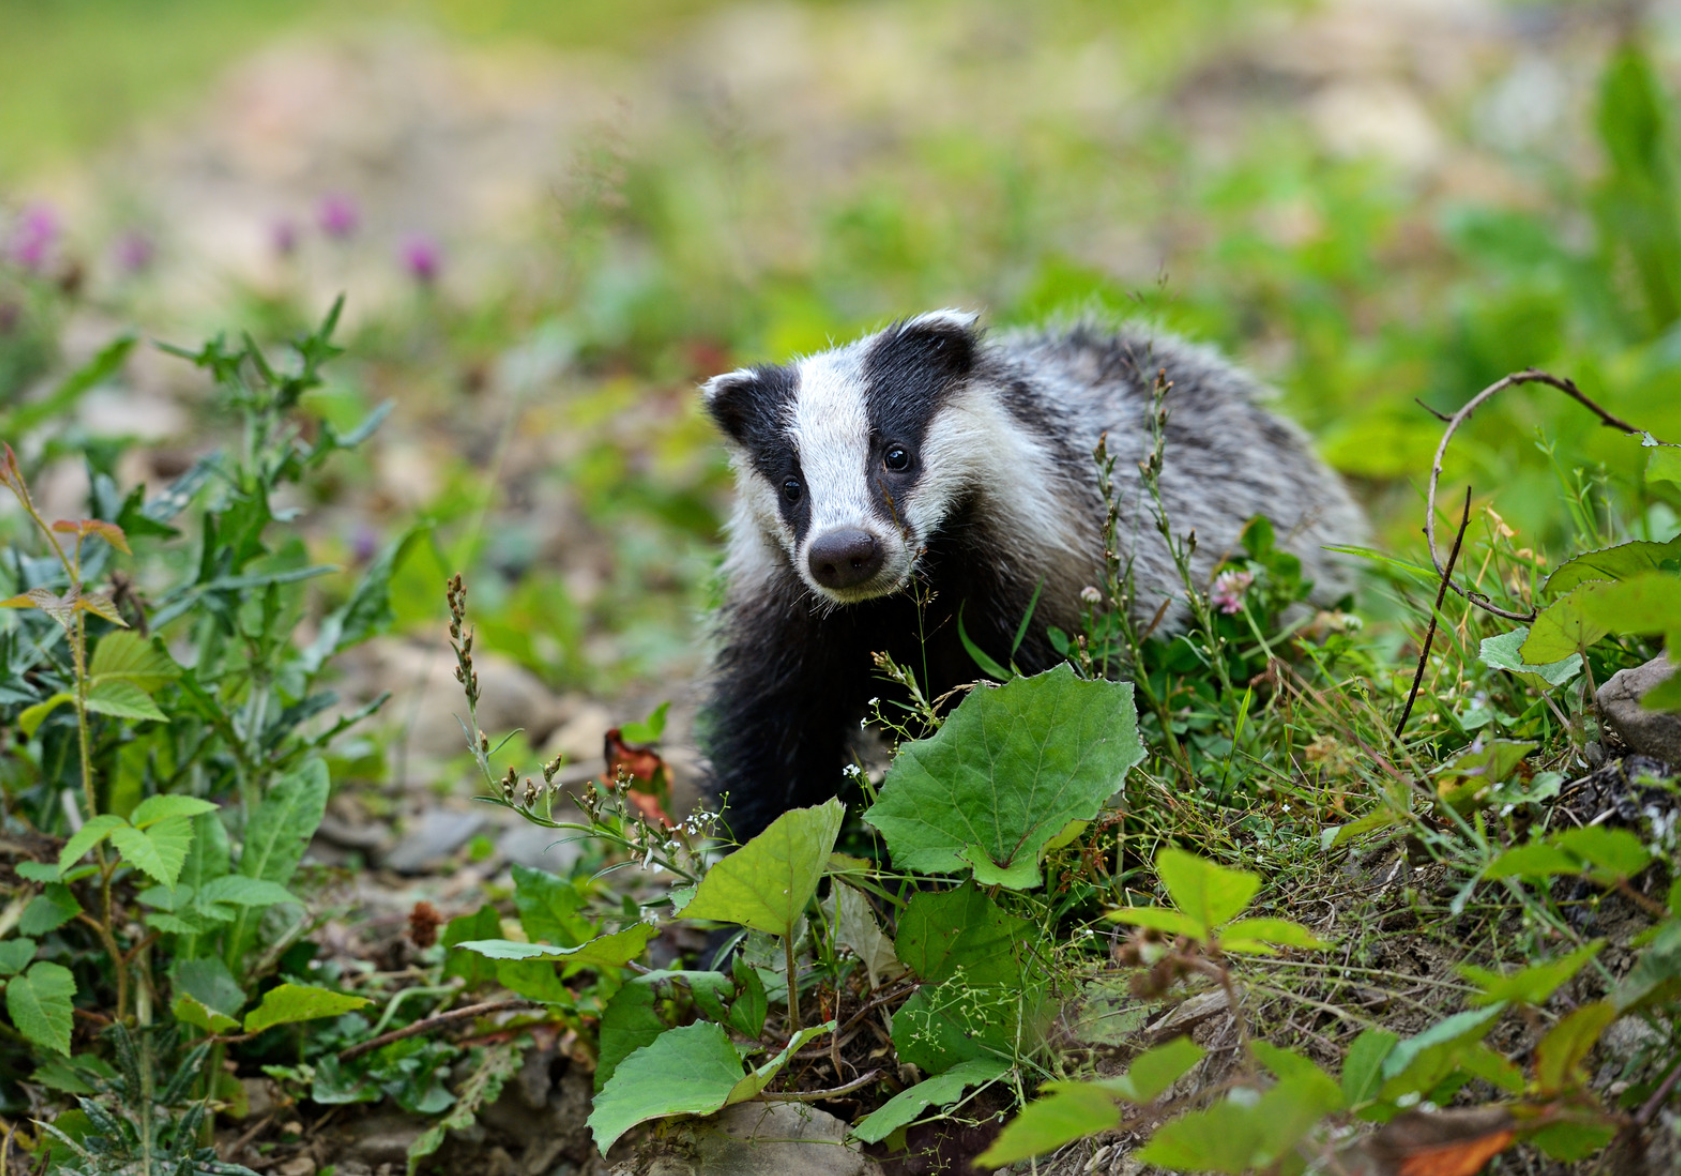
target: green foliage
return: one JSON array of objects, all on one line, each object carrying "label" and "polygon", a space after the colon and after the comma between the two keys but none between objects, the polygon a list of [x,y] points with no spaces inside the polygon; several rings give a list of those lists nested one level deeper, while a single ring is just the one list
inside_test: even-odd
[{"label": "green foliage", "polygon": [[844,818],[844,806],[833,800],[822,805],[785,813],[751,841],[708,872],[682,913],[687,918],[735,923],[786,939],[792,937],[806,907],[814,895]]},{"label": "green foliage", "polygon": [[959,1100],[968,1089],[998,1080],[1010,1071],[1009,1063],[1001,1059],[983,1058],[960,1063],[944,1073],[922,1081],[900,1092],[854,1126],[852,1135],[867,1143],[878,1143],[901,1128],[909,1125],[931,1107],[945,1107]]},{"label": "green foliage", "polygon": [[1040,885],[1039,861],[1047,843],[1072,821],[1092,819],[1144,753],[1138,738],[1131,685],[1104,681],[1080,681],[1066,664],[1031,678],[1016,678],[996,689],[973,689],[932,738],[903,746],[865,819],[881,831],[894,858],[902,868],[937,873],[972,871],[978,883],[1026,890]]}]

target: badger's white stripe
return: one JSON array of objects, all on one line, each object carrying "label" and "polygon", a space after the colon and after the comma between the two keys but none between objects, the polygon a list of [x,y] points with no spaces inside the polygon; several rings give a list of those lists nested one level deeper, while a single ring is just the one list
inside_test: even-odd
[{"label": "badger's white stripe", "polygon": [[908,320],[901,326],[900,333],[919,327],[943,326],[958,330],[968,330],[979,318],[977,313],[954,308],[944,308],[924,313]]},{"label": "badger's white stripe", "polygon": [[871,433],[861,352],[853,347],[812,357],[799,363],[799,387],[791,408],[788,434],[798,453],[811,513],[806,540],[837,527],[870,527],[871,507],[865,476],[869,462]]}]

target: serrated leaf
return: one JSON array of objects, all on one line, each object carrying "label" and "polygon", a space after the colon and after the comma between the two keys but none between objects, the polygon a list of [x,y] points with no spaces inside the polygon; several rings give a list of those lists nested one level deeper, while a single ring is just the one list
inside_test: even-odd
[{"label": "serrated leaf", "polygon": [[945,1107],[959,1100],[968,1088],[997,1080],[1009,1072],[1010,1064],[1000,1059],[984,1058],[961,1063],[943,1074],[927,1079],[900,1092],[857,1124],[850,1134],[867,1143],[876,1143],[915,1120],[931,1107]]},{"label": "serrated leaf", "polygon": [[31,900],[19,919],[18,928],[21,933],[28,936],[44,935],[64,925],[80,913],[83,909],[67,886],[57,883],[52,883],[45,886],[40,894]]},{"label": "serrated leaf", "polygon": [[46,883],[61,881],[62,871],[54,864],[25,859],[16,863],[14,867],[19,876],[31,881]]},{"label": "serrated leaf", "polygon": [[1544,1004],[1558,987],[1570,979],[1605,946],[1603,938],[1592,941],[1577,950],[1557,959],[1533,965],[1505,975],[1468,964],[1460,964],[1455,970],[1482,990],[1471,998],[1471,1004],[1479,1005],[1505,1001],[1539,1006]]},{"label": "serrated leaf", "polygon": [[177,1020],[213,1034],[222,1034],[239,1027],[239,1022],[233,1018],[212,1009],[190,994],[181,994],[176,997],[171,1006],[171,1011]]},{"label": "serrated leaf", "polygon": [[25,974],[13,977],[6,984],[7,1009],[15,1028],[37,1046],[69,1056],[73,1021],[73,998],[76,992],[74,977],[66,967],[47,961],[37,961]]},{"label": "serrated leaf", "polygon": [[1562,564],[1546,581],[1543,592],[1550,597],[1556,597],[1583,583],[1594,581],[1623,581],[1649,571],[1659,570],[1666,561],[1681,560],[1681,535],[1667,542],[1633,541],[1576,556]]},{"label": "serrated leaf", "polygon": [[243,1026],[245,1033],[257,1033],[274,1026],[339,1015],[365,1007],[371,1002],[367,998],[334,992],[325,988],[287,983],[269,990],[258,1007],[245,1016]]},{"label": "serrated leaf", "polygon": [[121,679],[107,679],[93,684],[89,690],[86,703],[88,710],[116,717],[142,721],[168,721],[168,717],[143,690],[132,682]]},{"label": "serrated leaf", "polygon": [[1125,1074],[1098,1083],[1114,1096],[1139,1105],[1149,1104],[1205,1057],[1206,1051],[1187,1037],[1183,1036],[1146,1051],[1134,1058]]},{"label": "serrated leaf", "polygon": [[936,873],[962,873],[985,861],[992,880],[1019,888],[1038,883],[1038,862],[1047,843],[1075,820],[1091,820],[1145,752],[1138,738],[1132,687],[1126,683],[1080,680],[1066,664],[1032,677],[1017,677],[1001,687],[972,690],[932,738],[903,744],[865,821],[881,830],[897,868]]},{"label": "serrated leaf", "polygon": [[682,917],[734,923],[783,937],[790,937],[814,894],[844,818],[844,807],[837,799],[818,806],[783,813],[766,830],[707,871]]},{"label": "serrated leaf", "polygon": [[626,1131],[644,1121],[679,1114],[707,1115],[721,1109],[743,1074],[742,1061],[721,1025],[702,1021],[660,1034],[652,1043],[626,1057],[595,1099],[588,1123],[600,1151],[605,1154]]},{"label": "serrated leaf", "polygon": [[45,700],[29,707],[19,713],[17,721],[20,731],[27,737],[33,738],[40,726],[51,713],[61,705],[75,701],[71,693],[61,691],[54,694]]},{"label": "serrated leaf", "polygon": [[21,937],[0,941],[0,976],[12,976],[24,970],[32,960],[37,949],[37,943],[33,938]]},{"label": "serrated leaf", "polygon": [[106,634],[95,647],[88,668],[89,678],[96,683],[105,680],[127,680],[149,693],[180,675],[180,668],[160,644],[127,630]]},{"label": "serrated leaf", "polygon": [[311,838],[321,823],[330,789],[330,781],[326,764],[320,759],[312,759],[274,783],[251,817],[238,867],[239,874],[285,885],[291,880]]},{"label": "serrated leaf", "polygon": [[1536,1047],[1536,1081],[1542,1095],[1554,1095],[1585,1080],[1577,1071],[1603,1032],[1618,1015],[1615,1007],[1610,1001],[1598,1001],[1579,1007],[1557,1022]]},{"label": "serrated leaf", "polygon": [[89,819],[80,830],[71,835],[60,852],[59,863],[61,873],[67,870],[98,844],[108,838],[115,829],[127,827],[127,822],[111,814],[100,814]]},{"label": "serrated leaf", "polygon": [[1155,865],[1157,874],[1177,907],[1200,927],[1196,937],[1206,940],[1212,930],[1241,912],[1259,890],[1261,879],[1256,873],[1228,868],[1185,851],[1169,847],[1159,852]]},{"label": "serrated leaf", "polygon": [[199,888],[195,896],[199,904],[220,903],[248,907],[300,902],[298,898],[278,883],[236,875],[226,875],[211,880]]},{"label": "serrated leaf", "polygon": [[190,817],[217,811],[217,806],[212,802],[198,798],[180,795],[154,795],[141,801],[129,815],[129,823],[138,828],[143,828],[169,817]]},{"label": "serrated leaf", "polygon": [[177,882],[192,839],[192,823],[189,817],[175,816],[160,820],[147,829],[141,830],[125,824],[111,831],[110,838],[124,860],[164,886],[173,887]]},{"label": "serrated leaf", "polygon": [[1119,1126],[1121,1119],[1120,1111],[1113,1096],[1098,1083],[1056,1082],[1047,1085],[1048,1093],[1026,1105],[976,1160],[977,1164],[994,1168],[1048,1152],[1075,1140]]}]

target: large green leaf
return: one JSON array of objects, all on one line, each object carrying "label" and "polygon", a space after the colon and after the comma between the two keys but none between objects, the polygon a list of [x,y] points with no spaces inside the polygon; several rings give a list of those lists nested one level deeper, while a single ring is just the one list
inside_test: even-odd
[{"label": "large green leaf", "polygon": [[722,1108],[743,1075],[742,1062],[723,1027],[704,1021],[660,1034],[652,1043],[626,1057],[595,1099],[588,1121],[599,1149],[604,1153],[631,1127],[648,1120],[678,1114],[710,1114]]},{"label": "large green leaf", "polygon": [[[1651,447],[1645,476],[1649,482],[1663,481],[1681,486],[1681,446],[1671,445],[1656,445]],[[1679,536],[1671,543],[1681,543],[1681,536]]]},{"label": "large green leaf", "polygon": [[334,992],[317,986],[297,985],[287,983],[269,990],[258,1007],[245,1016],[243,1026],[245,1033],[256,1033],[273,1026],[339,1015],[365,1007],[371,1002],[362,997]]},{"label": "large green leaf", "polygon": [[1530,633],[1529,627],[1521,627],[1508,633],[1484,639],[1480,644],[1480,659],[1490,667],[1512,673],[1528,685],[1538,689],[1556,687],[1569,681],[1581,672],[1582,660],[1580,653],[1573,653],[1561,660],[1533,666],[1525,663],[1519,650]]},{"label": "large green leaf", "polygon": [[1117,1097],[1139,1105],[1148,1104],[1164,1092],[1203,1058],[1207,1052],[1188,1037],[1178,1037],[1169,1042],[1146,1051],[1134,1059],[1123,1076],[1101,1081],[1100,1085]]},{"label": "large green leaf", "polygon": [[466,942],[484,942],[501,934],[501,921],[495,907],[487,904],[471,915],[458,916],[446,925],[440,937],[440,944],[444,951],[443,978],[463,978],[468,989],[497,979],[497,961],[478,952],[451,950]]},{"label": "large green leaf", "polygon": [[72,973],[61,965],[47,961],[38,961],[25,974],[11,978],[6,985],[7,1010],[15,1027],[35,1045],[69,1056],[73,1017],[73,1003],[76,987]]},{"label": "large green leaf", "polygon": [[136,720],[168,721],[168,717],[143,690],[132,682],[120,679],[107,679],[93,684],[88,691],[87,710],[120,718]]},{"label": "large green leaf", "polygon": [[583,896],[572,881],[542,870],[515,864],[512,868],[515,902],[522,928],[531,941],[546,941],[561,946],[574,946],[593,934],[590,920],[579,917],[578,912]]},{"label": "large green leaf", "polygon": [[330,789],[329,773],[325,762],[319,759],[310,759],[297,769],[274,783],[251,817],[238,866],[238,874],[287,885],[323,817]]},{"label": "large green leaf", "polygon": [[902,746],[876,801],[864,818],[882,832],[896,867],[939,874],[973,870],[977,881],[1023,889],[1039,884],[1038,860],[1046,844],[1073,820],[1091,820],[1145,753],[1138,736],[1132,686],[1126,683],[1080,680],[1066,664],[1032,677],[1019,677],[998,688],[976,687],[931,738]]},{"label": "large green leaf", "polygon": [[143,829],[159,821],[172,817],[192,817],[217,811],[217,806],[213,803],[199,798],[180,795],[154,795],[140,802],[129,815],[129,822],[136,827]]},{"label": "large green leaf", "polygon": [[1155,863],[1156,872],[1179,910],[1198,924],[1201,930],[1198,937],[1206,939],[1215,928],[1233,918],[1244,909],[1259,890],[1261,879],[1257,873],[1228,868],[1185,851],[1170,847],[1160,850]]},{"label": "large green leaf", "polygon": [[131,631],[115,631],[104,636],[96,646],[88,667],[89,679],[96,684],[106,681],[125,680],[149,694],[180,674],[180,668],[159,642],[149,640]]},{"label": "large green leaf", "polygon": [[1549,597],[1556,597],[1582,583],[1595,580],[1608,581],[1627,580],[1643,573],[1663,569],[1667,563],[1672,571],[1681,557],[1681,535],[1667,542],[1635,541],[1579,555],[1565,562],[1546,581],[1544,590]]},{"label": "large green leaf", "polygon": [[124,860],[142,871],[163,886],[175,887],[191,844],[193,826],[190,817],[172,816],[157,821],[144,830],[125,824],[111,831],[110,838]]},{"label": "large green leaf", "polygon": [[99,814],[86,821],[82,828],[71,835],[61,850],[59,858],[60,872],[66,871],[97,845],[108,838],[115,829],[127,827],[127,821],[110,814]]},{"label": "large green leaf", "polygon": [[925,981],[936,985],[961,975],[965,983],[978,986],[1020,983],[1023,974],[1025,954],[1033,949],[1032,923],[1002,909],[969,879],[952,891],[933,893],[924,891],[913,895],[900,921],[893,945],[899,960]]},{"label": "large green leaf", "polygon": [[1046,1094],[1024,1107],[977,1160],[978,1164],[993,1168],[1012,1163],[1053,1150],[1075,1140],[1119,1126],[1121,1114],[1113,1095],[1095,1083],[1060,1082],[1051,1084]]},{"label": "large green leaf", "polygon": [[836,799],[822,805],[786,812],[755,838],[708,870],[682,917],[734,923],[786,938],[792,935],[815,891],[844,819],[844,806]]},{"label": "large green leaf", "polygon": [[1530,634],[1520,649],[1526,662],[1539,663],[1561,659],[1580,648],[1586,648],[1608,634],[1666,634],[1672,648],[1681,645],[1681,574],[1667,571],[1647,571],[1618,582],[1590,581],[1576,586],[1537,616]]},{"label": "large green leaf", "polygon": [[879,1142],[898,1129],[911,1123],[930,1107],[945,1107],[957,1101],[968,1088],[997,1080],[1010,1071],[1009,1063],[1001,1059],[983,1057],[960,1064],[942,1074],[925,1080],[900,1092],[857,1124],[852,1131],[853,1136],[867,1143]]}]

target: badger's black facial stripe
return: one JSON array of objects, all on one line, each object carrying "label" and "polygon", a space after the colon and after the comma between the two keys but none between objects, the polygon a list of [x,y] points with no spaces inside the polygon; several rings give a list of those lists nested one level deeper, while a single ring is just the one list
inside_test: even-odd
[{"label": "badger's black facial stripe", "polygon": [[945,318],[915,322],[885,331],[870,349],[863,362],[872,445],[868,477],[880,517],[902,521],[900,504],[914,487],[922,468],[918,457],[930,423],[949,396],[971,373],[980,341],[973,328]]},{"label": "badger's black facial stripe", "polygon": [[720,377],[711,384],[706,410],[723,432],[750,452],[763,470],[762,456],[775,447],[785,447],[783,431],[789,405],[798,391],[798,376],[796,370],[774,365],[760,365],[743,372]]}]

